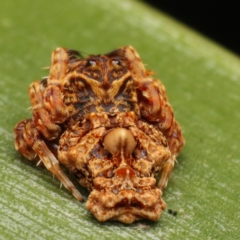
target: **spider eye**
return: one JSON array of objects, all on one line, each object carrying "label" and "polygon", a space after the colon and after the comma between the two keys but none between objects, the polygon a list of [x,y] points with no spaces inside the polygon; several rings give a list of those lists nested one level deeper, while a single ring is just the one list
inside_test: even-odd
[{"label": "spider eye", "polygon": [[94,60],[88,60],[87,65],[90,66],[96,66],[96,61]]},{"label": "spider eye", "polygon": [[120,65],[120,61],[116,59],[113,59],[112,62],[113,65]]}]

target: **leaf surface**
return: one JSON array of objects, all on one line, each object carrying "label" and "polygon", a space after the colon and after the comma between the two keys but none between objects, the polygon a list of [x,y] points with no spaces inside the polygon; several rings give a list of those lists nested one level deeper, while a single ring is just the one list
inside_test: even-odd
[{"label": "leaf surface", "polygon": [[[0,181],[0,239],[156,239],[239,239],[240,209],[239,205],[240,193],[240,132],[239,128],[240,118],[239,106],[240,100],[240,62],[238,57],[163,14],[148,7],[138,1],[92,0],[82,0],[34,1],[20,0],[16,1],[2,1],[0,11],[0,80]],[[31,82],[47,74],[41,68],[49,65],[51,51],[57,47],[62,46],[73,49],[78,49],[85,54],[105,53],[124,45],[132,45],[139,53],[149,69],[154,70],[166,87],[170,101],[174,108],[177,119],[182,126],[186,140],[186,145],[179,157],[163,197],[169,208],[178,212],[176,217],[165,211],[159,221],[154,223],[147,221],[138,222],[129,226],[116,222],[99,223],[85,208],[85,204],[78,203],[66,190],[59,187],[59,182],[45,169],[36,167],[22,157],[15,151],[13,143],[13,127],[19,121],[31,116],[29,109],[30,104],[27,89]],[[87,192],[81,189],[86,197]]]}]

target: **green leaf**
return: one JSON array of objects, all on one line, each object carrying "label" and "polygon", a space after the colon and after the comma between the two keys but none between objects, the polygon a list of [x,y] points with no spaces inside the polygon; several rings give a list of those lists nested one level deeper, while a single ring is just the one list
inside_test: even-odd
[{"label": "green leaf", "polygon": [[[16,1],[2,1],[0,11],[0,55],[0,160],[1,193],[0,202],[0,239],[7,239],[212,239],[239,239],[240,209],[239,205],[240,193],[240,132],[239,128],[240,118],[239,106],[240,100],[240,62],[238,57],[161,13],[150,8],[138,1],[92,0],[81,0],[35,1],[20,0]],[[80,50],[85,53],[104,53],[125,45],[132,45],[138,51],[147,67],[155,71],[166,87],[169,98],[175,110],[176,117],[182,126],[186,140],[186,145],[180,155],[163,196],[169,208],[178,212],[176,217],[165,211],[159,221],[154,223],[147,221],[137,222],[129,226],[116,222],[99,223],[85,208],[85,204],[79,203],[64,189],[60,189],[58,181],[45,169],[36,167],[15,151],[13,143],[13,126],[21,120],[30,117],[28,87],[31,82],[47,74],[41,68],[49,65],[51,51],[60,46]],[[87,196],[86,190],[82,193]]]}]

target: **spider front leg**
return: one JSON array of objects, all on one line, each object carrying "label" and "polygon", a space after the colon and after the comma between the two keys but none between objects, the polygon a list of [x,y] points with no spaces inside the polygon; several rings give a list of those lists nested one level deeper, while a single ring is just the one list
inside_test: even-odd
[{"label": "spider front leg", "polygon": [[26,142],[23,137],[24,130],[26,125],[29,121],[33,122],[34,125],[37,130],[42,133],[45,138],[49,140],[56,139],[61,132],[61,128],[58,124],[64,121],[68,117],[68,113],[67,109],[62,100],[60,85],[61,81],[65,76],[67,71],[66,67],[67,63],[67,59],[69,58],[67,51],[64,49],[58,49],[53,52],[52,57],[52,65],[50,69],[50,76],[46,78],[41,81],[37,81],[31,84],[29,90],[30,99],[32,104],[32,109],[33,115],[32,120],[26,120],[19,122],[15,127],[15,146],[17,150],[23,154],[26,158],[30,160],[34,160],[39,159],[35,151]]},{"label": "spider front leg", "polygon": [[168,146],[171,152],[171,156],[162,167],[161,177],[157,186],[162,190],[166,187],[171,172],[174,166],[177,156],[181,150],[184,144],[184,139],[182,134],[181,129],[177,121],[175,120],[173,110],[167,99],[165,89],[161,82],[158,80],[151,80],[147,79],[145,83],[138,82],[138,95],[140,110],[142,117],[152,124],[163,133],[166,138],[167,138]]},{"label": "spider front leg", "polygon": [[62,88],[63,82],[67,74],[69,66],[68,65],[69,60],[73,58],[72,53],[63,48],[59,48],[52,52],[52,64],[50,68],[50,73],[49,77],[44,79],[40,81],[33,82],[30,86],[29,91],[30,99],[32,104],[33,114],[33,121],[38,130],[43,134],[46,139],[50,140],[55,139],[60,135],[61,131],[59,124],[63,123],[67,119],[69,115],[67,107],[63,102],[62,93]]},{"label": "spider front leg", "polygon": [[79,202],[83,200],[82,196],[75,187],[62,170],[60,166],[58,161],[52,152],[50,151],[43,138],[35,126],[32,120],[28,119],[20,122],[16,125],[14,130],[15,136],[15,146],[17,150],[30,160],[35,160],[38,158],[40,158],[46,168],[59,179],[59,180],[74,196]]},{"label": "spider front leg", "polygon": [[169,148],[171,152],[171,156],[162,167],[162,172],[158,187],[162,190],[166,187],[170,174],[174,166],[175,160],[177,155],[178,155],[184,144],[184,139],[179,125],[175,119],[174,116],[173,110],[167,99],[166,91],[162,83],[158,80],[151,78],[151,71],[147,71],[144,66],[136,50],[131,47],[125,47],[118,50],[125,58],[132,75],[134,81],[136,86],[139,105],[142,118],[153,125],[162,132],[167,139]]},{"label": "spider front leg", "polygon": [[[47,146],[51,147],[54,140],[59,138],[62,132],[61,124],[68,118],[68,110],[62,99],[62,83],[68,71],[68,62],[74,58],[73,54],[77,52],[67,50],[62,48],[57,48],[52,55],[52,63],[49,77],[44,79],[41,81],[37,81],[31,84],[29,90],[30,98],[32,105],[32,109],[33,115],[32,120],[30,119],[22,121],[16,125],[14,130],[15,134],[15,146],[17,150],[30,160],[35,161],[41,160],[47,169],[52,172],[75,197],[80,201],[82,201],[82,196],[73,185],[60,168],[58,161],[54,155]],[[49,144],[46,144],[47,140]]]},{"label": "spider front leg", "polygon": [[64,81],[69,71],[70,65],[76,60],[79,53],[73,50],[68,50],[64,48],[58,48],[52,52],[52,64],[50,68],[50,72],[49,76],[41,81],[37,81],[31,84],[29,90],[30,99],[32,104],[33,114],[33,120],[35,125],[39,131],[43,134],[45,138],[49,140],[55,139],[60,136],[61,130],[59,124],[63,123],[68,117],[69,113],[67,107],[63,101],[63,93],[62,95]]}]

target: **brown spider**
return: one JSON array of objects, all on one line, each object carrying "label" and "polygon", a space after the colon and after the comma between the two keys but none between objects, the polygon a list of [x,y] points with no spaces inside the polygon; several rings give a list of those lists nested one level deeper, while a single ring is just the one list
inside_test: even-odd
[{"label": "brown spider", "polygon": [[[82,201],[82,196],[62,170],[60,163],[66,167],[78,180],[80,184],[87,188],[91,192],[85,205],[99,221],[116,220],[126,223],[131,223],[136,220],[143,219],[158,220],[166,205],[162,198],[162,192],[166,185],[175,162],[176,157],[184,144],[182,133],[179,125],[174,118],[173,110],[167,99],[165,88],[160,81],[151,77],[152,72],[146,70],[138,54],[133,47],[127,46],[104,55],[91,55],[83,59],[77,51],[58,48],[52,53],[52,63],[49,76],[41,81],[33,82],[29,89],[29,93],[32,106],[32,118],[19,122],[15,127],[15,148],[28,159],[37,162],[41,161],[47,169],[53,173],[59,180],[74,196],[77,200]],[[156,177],[161,170],[160,182],[156,185]]]}]

